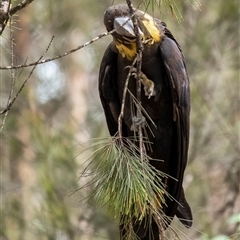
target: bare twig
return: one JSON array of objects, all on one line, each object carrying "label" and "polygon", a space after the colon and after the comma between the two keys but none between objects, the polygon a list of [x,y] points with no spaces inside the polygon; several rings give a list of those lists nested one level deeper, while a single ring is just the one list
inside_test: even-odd
[{"label": "bare twig", "polygon": [[[116,29],[114,29],[111,31],[103,33],[87,42],[73,49],[69,50],[69,51],[57,56],[47,59],[30,63],[29,64],[25,64],[14,66],[0,66],[0,70],[5,70],[16,69],[29,67],[45,63],[59,59],[69,55],[81,49],[106,36],[110,35],[116,31]],[[135,17],[134,16],[134,10],[131,15],[132,15],[131,18]],[[122,26],[124,26],[129,20],[126,21],[126,22],[121,25]]]},{"label": "bare twig", "polygon": [[7,23],[12,16],[20,10],[26,7],[32,2],[35,0],[24,0],[18,4],[14,7],[10,9],[11,4],[11,0],[2,0],[0,3],[0,36],[4,30]]},{"label": "bare twig", "polygon": [[[112,30],[112,31],[101,34],[97,37],[96,37],[80,46],[67,52],[63,54],[49,59],[41,60],[48,50],[52,42],[54,37],[51,40],[46,50],[42,56],[35,62],[29,64],[25,64],[14,66],[13,65],[4,67],[0,67],[1,70],[12,70],[27,67],[34,66],[32,70],[27,78],[19,90],[14,98],[10,102],[12,94],[14,86],[15,86],[15,79],[11,88],[11,92],[8,99],[7,106],[4,110],[0,112],[0,116],[1,114],[5,114],[4,120],[1,126],[1,131],[2,129],[8,112],[17,98],[20,93],[24,87],[31,76],[37,65],[49,62],[66,56],[89,45],[94,42],[98,40],[115,32],[116,30],[117,29]],[[122,24],[124,25],[128,22],[126,20],[126,22]]]},{"label": "bare twig", "polygon": [[[39,62],[43,57],[49,49],[53,41],[53,37],[54,38],[53,36],[49,43],[46,49],[39,59],[38,60],[32,69],[28,76],[25,80],[20,88],[14,98],[10,101],[10,98],[9,99],[8,102],[7,107],[1,112],[0,113],[1,114],[5,114],[5,116],[6,116],[7,112],[8,113],[15,101],[18,97],[21,92],[30,78]],[[1,129],[2,131],[4,124],[5,120],[4,120],[1,125],[0,131]],[[11,91],[12,93],[13,88],[15,84],[15,83],[13,80]],[[10,97],[11,97],[12,94],[10,92]],[[7,117],[5,117],[3,117],[5,118]]]},{"label": "bare twig", "polygon": [[9,16],[12,16],[13,15],[20,10],[26,7],[32,2],[35,0],[24,0],[16,6],[10,9],[9,14]]},{"label": "bare twig", "polygon": [[126,97],[126,92],[127,94],[129,80],[131,76],[131,72],[133,67],[137,60],[137,58],[135,58],[131,66],[128,74],[127,77],[124,87],[123,95],[122,100],[121,106],[121,110],[120,114],[118,118],[118,133],[120,140],[121,144],[122,142],[122,119],[124,116],[124,112]]},{"label": "bare twig", "polygon": [[[12,97],[14,88],[15,86],[16,80],[15,76],[15,72],[12,68],[11,73],[11,78],[12,80],[10,92],[8,97],[7,106],[9,105]],[[11,55],[12,65],[14,65],[14,60],[13,49],[14,51],[13,47],[14,47],[13,33],[11,27],[12,29],[12,23],[10,18],[10,33],[11,49]],[[9,111],[6,111],[4,115],[0,129],[0,133],[2,130],[4,125]]]},{"label": "bare twig", "polygon": [[[128,6],[130,11],[131,16],[132,14],[132,19],[134,27],[134,32],[136,35],[137,55],[137,79],[137,99],[140,105],[141,106],[141,70],[142,56],[143,46],[141,37],[139,31],[138,23],[136,18],[134,14],[134,11],[133,6],[131,0],[126,0]],[[138,128],[139,140],[139,144],[140,154],[142,161],[144,158],[144,147],[143,138],[142,127],[140,124]],[[142,117],[141,107],[140,108],[137,108],[137,117]]]},{"label": "bare twig", "polygon": [[0,3],[0,36],[4,30],[9,18],[9,11],[11,3],[11,0],[1,0]]},{"label": "bare twig", "polygon": [[71,54],[85,47],[102,38],[103,37],[107,36],[111,34],[117,30],[113,30],[113,31],[103,33],[89,41],[71,50],[60,55],[56,56],[52,58],[47,59],[39,61],[39,60],[35,62],[28,64],[19,65],[15,66],[0,66],[0,69],[3,70],[15,69],[24,68],[41,64],[45,63],[62,58]]}]

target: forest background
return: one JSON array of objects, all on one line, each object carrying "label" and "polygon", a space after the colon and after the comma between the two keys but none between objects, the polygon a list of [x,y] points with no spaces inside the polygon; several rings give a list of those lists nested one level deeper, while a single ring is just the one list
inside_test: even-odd
[{"label": "forest background", "polygon": [[[115,240],[118,233],[117,223],[95,204],[85,204],[83,199],[91,193],[91,186],[71,194],[87,180],[78,179],[83,164],[91,154],[90,146],[92,139],[109,137],[103,112],[98,95],[98,73],[100,61],[107,46],[112,40],[111,36],[107,36],[65,57],[37,66],[6,117],[2,114],[0,151],[1,151],[1,209],[0,240],[26,240],[31,239],[40,240],[97,240],[104,239]],[[191,4],[186,1],[175,0],[183,20],[179,23],[167,5],[163,5],[161,9],[148,7],[147,12],[159,18],[166,23],[181,46],[183,50],[191,84],[191,134],[188,166],[185,174],[184,185],[194,216],[194,223],[191,230],[183,229],[186,239],[205,240],[240,239],[240,201],[239,184],[240,176],[239,117],[239,39],[239,0],[200,0]],[[124,3],[124,0],[89,0],[73,1],[35,0],[11,19],[11,27],[7,25],[0,39],[0,66],[7,66],[35,62],[43,55],[53,36],[53,41],[43,58],[50,58],[61,54],[77,47],[106,31],[102,20],[104,11],[113,4]],[[0,71],[0,112],[6,108],[9,95],[13,98],[29,75],[32,68]],[[142,1],[136,0],[132,3],[136,6]],[[15,82],[12,95],[11,93],[13,78]],[[13,1],[12,6],[16,5],[21,1]],[[141,9],[146,10],[146,4]],[[83,154],[78,154],[87,149]]]}]

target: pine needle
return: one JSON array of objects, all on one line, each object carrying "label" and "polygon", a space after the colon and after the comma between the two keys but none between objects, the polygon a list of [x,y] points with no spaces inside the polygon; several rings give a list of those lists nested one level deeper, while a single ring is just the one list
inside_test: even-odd
[{"label": "pine needle", "polygon": [[[144,4],[146,9],[147,9],[151,6],[152,11],[154,11],[156,7],[161,13],[162,13],[170,11],[170,13],[173,19],[175,17],[179,23],[180,22],[183,21],[183,17],[179,8],[179,3],[176,2],[178,1],[172,0],[144,0]],[[199,0],[185,0],[189,3],[190,3],[195,10],[200,10],[201,6]]]},{"label": "pine needle", "polygon": [[[166,201],[165,202],[166,197],[170,197],[166,191],[166,187],[162,179],[168,177],[165,173],[157,170],[148,163],[153,159],[146,155],[141,160],[139,149],[136,144],[136,139],[126,138],[119,144],[120,139],[116,136],[109,141],[104,140],[94,141],[93,146],[93,153],[82,173],[80,177],[89,176],[85,173],[91,172],[92,180],[83,186],[84,187],[91,185],[94,186],[93,191],[87,199],[89,203],[94,202],[100,207],[104,208],[113,218],[119,219],[124,228],[129,230],[127,232],[128,235],[126,239],[134,239],[136,238],[129,238],[135,234],[132,227],[133,221],[140,222],[148,216],[149,221],[157,216],[163,222],[163,226],[167,224],[168,219],[161,211]],[[122,142],[124,142],[124,146],[122,146]],[[146,225],[150,225],[148,222]]]}]

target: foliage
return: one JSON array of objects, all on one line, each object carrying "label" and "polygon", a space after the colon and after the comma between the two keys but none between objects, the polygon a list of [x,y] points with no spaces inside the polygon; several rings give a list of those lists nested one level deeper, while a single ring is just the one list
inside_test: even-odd
[{"label": "foliage", "polygon": [[[95,139],[92,148],[97,148],[93,152],[92,158],[82,172],[81,177],[93,175],[91,182],[86,185],[95,184],[94,189],[89,197],[89,201],[96,201],[96,205],[103,208],[114,218],[121,218],[122,224],[129,228],[133,219],[136,221],[142,221],[145,215],[149,215],[150,219],[155,216],[162,217],[163,225],[166,220],[157,210],[161,206],[163,207],[166,197],[169,197],[166,192],[164,184],[161,179],[165,174],[148,165],[149,158],[146,154],[141,161],[140,155],[140,151],[137,146],[133,143],[131,139],[124,139],[124,146],[121,145],[120,141],[117,137],[110,140],[108,139],[104,141]],[[129,229],[128,235],[133,235],[133,229]]]},{"label": "foliage", "polygon": [[[0,229],[1,239],[86,239],[96,240],[104,238],[116,240],[117,225],[106,213],[105,208],[99,208],[93,200],[84,206],[82,200],[92,191],[92,187],[84,188],[69,197],[70,193],[86,183],[77,180],[83,161],[96,153],[96,148],[83,149],[79,142],[87,142],[94,137],[101,138],[108,135],[97,91],[97,77],[100,58],[111,39],[107,37],[63,59],[58,59],[54,63],[34,72],[9,113],[1,135],[1,220]],[[239,44],[239,0],[213,1],[202,0],[194,4],[194,8],[187,2],[178,1],[170,2],[175,3],[184,20],[180,25],[172,17],[168,2],[160,13],[156,7],[162,1],[145,1],[146,5],[141,5],[150,13],[166,22],[183,49],[191,82],[192,107],[191,112],[191,133],[189,161],[184,182],[187,196],[193,209],[194,217],[193,229],[180,231],[187,232],[187,237],[181,239],[213,239],[222,236],[235,240],[239,238],[239,223],[237,219],[239,215],[239,147],[238,131],[239,125],[239,58],[238,54]],[[18,12],[19,16],[13,18],[14,24],[5,28],[1,40],[1,66],[12,65],[11,59],[14,55],[13,64],[21,64],[35,61],[43,54],[53,35],[56,35],[45,57],[56,56],[76,47],[106,31],[101,21],[103,13],[112,3],[117,4],[124,1],[111,1],[94,0],[72,1],[49,1],[34,1],[26,8]],[[29,69],[11,71],[1,71],[0,104],[2,111],[6,105],[11,87],[12,75],[16,81],[13,96],[30,73]],[[106,140],[103,145],[110,147],[112,152],[117,151],[117,145],[106,145]],[[49,96],[43,102],[39,95],[39,85],[43,97]],[[75,157],[75,153],[82,151],[86,156]],[[8,39],[15,38],[13,47]],[[54,95],[47,94],[55,88]],[[135,0],[134,6],[142,2]],[[197,10],[201,3],[201,11]],[[20,1],[12,2],[17,5]]]},{"label": "foliage", "polygon": [[[144,0],[143,3],[146,10],[147,10],[150,6],[153,12],[156,8],[160,13],[164,14],[168,13],[171,14],[172,18],[176,18],[178,22],[180,22],[184,20],[184,17],[183,17],[180,9],[181,3],[180,1],[168,0],[164,1],[160,0]],[[197,0],[187,0],[188,3],[192,5],[194,9],[200,10],[200,6],[201,6],[200,2]]]}]

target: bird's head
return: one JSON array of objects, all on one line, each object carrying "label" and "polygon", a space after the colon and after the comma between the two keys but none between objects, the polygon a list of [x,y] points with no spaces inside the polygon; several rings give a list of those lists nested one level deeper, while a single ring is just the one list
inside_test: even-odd
[{"label": "bird's head", "polygon": [[[104,15],[104,23],[106,28],[108,32],[115,30],[112,34],[114,41],[116,47],[121,55],[129,59],[133,59],[136,54],[136,35],[134,32],[134,26],[132,21],[130,12],[129,7],[125,4],[119,4],[121,5],[112,6],[108,8]],[[138,24],[138,30],[142,40],[144,44],[149,45],[159,42],[161,39],[161,32],[155,21],[153,17],[142,11],[134,9]]]}]

